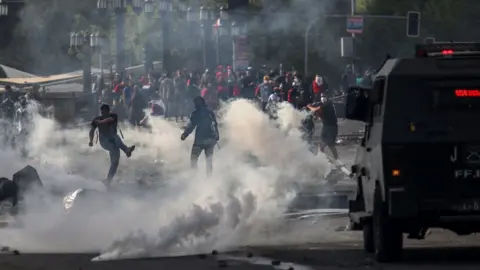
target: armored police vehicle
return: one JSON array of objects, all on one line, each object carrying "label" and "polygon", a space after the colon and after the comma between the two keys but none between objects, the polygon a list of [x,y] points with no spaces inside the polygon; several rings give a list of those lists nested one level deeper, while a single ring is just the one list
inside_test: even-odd
[{"label": "armored police vehicle", "polygon": [[361,87],[350,87],[346,108],[347,119],[362,121],[366,124],[365,133],[357,152],[351,176],[357,183],[357,198],[349,203],[352,229],[363,229],[364,249],[369,253],[373,253],[378,261],[388,261],[399,259],[403,248],[403,233],[414,239],[423,239],[429,228],[437,227],[448,229],[460,235],[466,235],[480,231],[480,43],[437,43],[426,45],[417,45],[414,58],[387,59],[378,71],[371,88]]}]

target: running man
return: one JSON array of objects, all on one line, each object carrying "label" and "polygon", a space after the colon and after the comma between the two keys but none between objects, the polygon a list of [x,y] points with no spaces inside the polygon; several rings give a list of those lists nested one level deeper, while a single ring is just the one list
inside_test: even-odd
[{"label": "running man", "polygon": [[120,157],[120,149],[125,153],[127,157],[130,157],[132,153],[135,149],[135,146],[127,147],[117,133],[118,117],[116,113],[111,113],[109,105],[104,104],[100,107],[101,115],[94,118],[91,124],[91,128],[89,134],[89,146],[92,147],[95,130],[98,128],[99,132],[99,140],[100,144],[105,150],[109,152],[110,158],[110,166],[105,184],[109,185],[111,182],[118,168]]}]

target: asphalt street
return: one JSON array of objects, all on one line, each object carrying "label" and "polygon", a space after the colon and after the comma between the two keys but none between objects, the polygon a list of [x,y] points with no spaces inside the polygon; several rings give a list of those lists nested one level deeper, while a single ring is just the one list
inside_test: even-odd
[{"label": "asphalt street", "polygon": [[[155,258],[101,262],[91,262],[92,258],[99,255],[95,253],[85,254],[23,254],[22,252],[4,251],[0,254],[0,270],[56,270],[71,269],[94,270],[146,270],[173,269],[177,270],[190,269],[200,270],[225,268],[230,269],[295,269],[300,270],[327,269],[393,269],[431,270],[453,269],[457,270],[466,269],[480,269],[480,236],[474,235],[459,237],[450,232],[439,229],[432,230],[425,241],[405,240],[406,249],[401,262],[386,264],[378,264],[362,251],[362,236],[361,232],[346,231],[347,217],[342,213],[338,215],[305,215],[301,218],[282,221],[286,231],[275,231],[276,239],[271,241],[262,239],[248,247],[240,247],[230,252],[220,252],[216,255],[211,254],[164,258]],[[355,145],[338,146],[342,161],[349,167],[353,159],[355,151]],[[339,125],[339,134],[353,133],[362,128],[361,122],[341,121]]]},{"label": "asphalt street", "polygon": [[294,238],[311,238],[301,245],[294,245],[288,244],[288,239],[282,244],[269,243],[269,245],[240,248],[235,251],[226,253],[220,252],[216,255],[195,255],[183,257],[155,258],[101,262],[92,262],[91,259],[98,254],[22,254],[16,255],[6,252],[0,256],[0,270],[47,270],[66,269],[99,270],[146,270],[173,269],[178,270],[189,269],[196,270],[225,268],[230,269],[295,269],[299,270],[322,269],[406,269],[431,270],[453,269],[457,270],[466,269],[479,269],[480,265],[480,236],[470,236],[458,237],[449,232],[434,229],[425,241],[406,240],[406,248],[403,258],[400,262],[387,264],[379,264],[374,261],[362,251],[361,232],[338,231],[338,227],[347,221],[343,218],[311,221],[307,220],[300,221],[295,226],[300,234]]},{"label": "asphalt street", "polygon": [[[194,269],[198,270],[223,268],[234,269],[336,269],[370,269],[377,266],[361,252],[360,234],[356,232],[341,231],[347,221],[344,217],[325,219],[315,214],[306,214],[301,218],[285,221],[289,230],[281,243],[267,241],[258,243],[247,248],[239,248],[237,251],[215,255],[196,255],[184,257],[179,257],[98,262],[91,262],[92,258],[99,254],[24,254],[20,251],[16,254],[12,251],[5,251],[0,254],[0,270],[49,270],[64,269],[101,270],[160,269]],[[351,145],[344,145],[337,147],[342,161],[349,168],[355,152],[355,147]],[[339,122],[339,134],[348,134],[356,132],[363,127],[361,123],[345,120]],[[292,245],[300,241],[306,245]],[[345,185],[350,186],[347,180]]]}]

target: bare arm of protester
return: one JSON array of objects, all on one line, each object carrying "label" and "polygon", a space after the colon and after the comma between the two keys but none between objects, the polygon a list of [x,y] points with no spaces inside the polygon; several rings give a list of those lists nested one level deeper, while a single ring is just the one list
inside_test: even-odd
[{"label": "bare arm of protester", "polygon": [[98,125],[106,124],[110,124],[113,123],[117,121],[117,115],[115,114],[111,114],[111,116],[102,120],[99,119],[94,122]]},{"label": "bare arm of protester", "polygon": [[198,115],[194,112],[192,112],[189,122],[182,135],[181,134],[181,139],[184,140],[191,134],[196,127],[198,123],[197,116]]},{"label": "bare arm of protester", "polygon": [[215,132],[214,130],[215,134],[215,140],[218,141],[219,139],[219,135],[218,124],[215,113],[212,112],[211,114],[212,116]]},{"label": "bare arm of protester", "polygon": [[320,111],[321,110],[321,106],[315,107],[311,105],[307,105],[307,107],[312,113],[316,113]]},{"label": "bare arm of protester", "polygon": [[97,127],[96,120],[94,119],[91,124],[91,128],[89,132],[89,145],[90,147],[94,145],[93,144],[94,134]]}]

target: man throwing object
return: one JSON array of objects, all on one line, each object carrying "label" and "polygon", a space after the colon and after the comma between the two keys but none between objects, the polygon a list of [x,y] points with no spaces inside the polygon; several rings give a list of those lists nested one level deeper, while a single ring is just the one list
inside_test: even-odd
[{"label": "man throwing object", "polygon": [[130,157],[132,153],[135,149],[135,146],[127,147],[117,133],[118,117],[116,113],[111,113],[109,105],[104,104],[100,107],[101,115],[94,118],[91,124],[91,128],[89,134],[89,146],[92,147],[95,130],[98,128],[99,132],[99,140],[100,144],[105,150],[109,152],[110,158],[110,166],[105,184],[109,185],[115,174],[118,168],[120,157],[120,149],[125,153],[127,157]]}]

